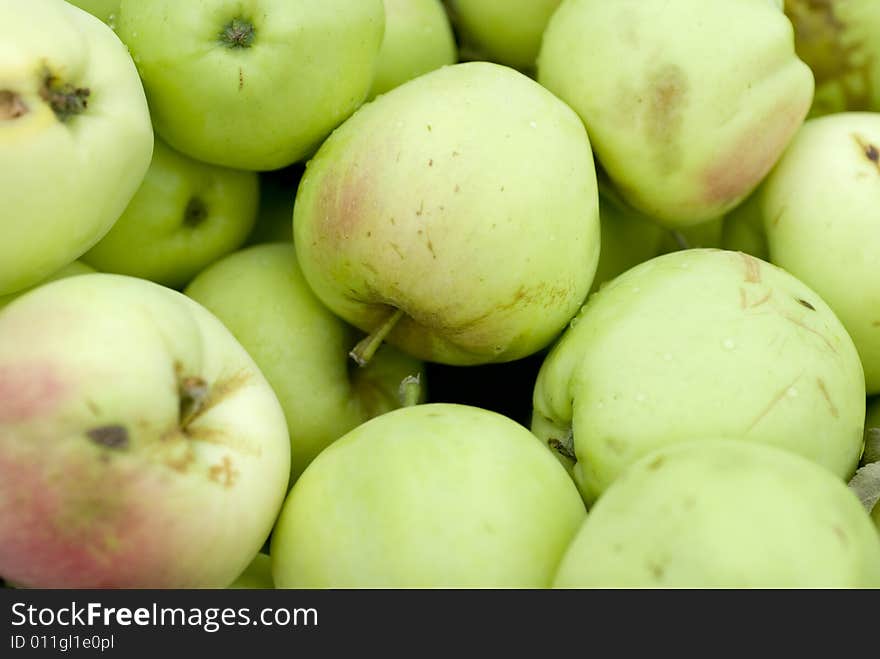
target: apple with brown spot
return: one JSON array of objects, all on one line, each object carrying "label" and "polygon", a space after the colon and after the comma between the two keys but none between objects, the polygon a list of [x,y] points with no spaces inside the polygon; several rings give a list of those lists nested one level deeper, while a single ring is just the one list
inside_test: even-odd
[{"label": "apple with brown spot", "polygon": [[597,157],[626,201],[670,228],[680,228],[720,217],[748,195],[772,167],[806,116],[814,93],[812,71],[795,55],[792,26],[776,2],[765,0],[563,0],[549,22],[538,59],[538,81],[573,107],[585,122]]},{"label": "apple with brown spot", "polygon": [[148,281],[96,272],[49,283],[18,298],[0,312],[0,538],[0,575],[25,588],[171,588],[226,587],[242,572],[266,541],[288,488],[290,449],[284,416],[277,398],[253,361],[223,325],[200,305],[179,293]]}]

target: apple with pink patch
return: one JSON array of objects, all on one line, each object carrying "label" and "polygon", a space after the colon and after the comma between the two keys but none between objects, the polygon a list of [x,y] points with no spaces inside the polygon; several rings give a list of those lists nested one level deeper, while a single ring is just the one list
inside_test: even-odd
[{"label": "apple with pink patch", "polygon": [[291,449],[280,403],[256,365],[221,322],[200,305],[181,294],[145,280],[110,274],[87,274],[44,285],[16,299],[0,312],[0,538],[0,575],[19,586],[38,588],[184,588],[225,587],[234,581],[266,541],[287,491]]}]

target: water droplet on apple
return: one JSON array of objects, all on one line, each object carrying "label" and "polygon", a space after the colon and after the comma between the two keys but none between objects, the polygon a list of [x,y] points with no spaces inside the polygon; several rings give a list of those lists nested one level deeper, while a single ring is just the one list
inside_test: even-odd
[{"label": "water droplet on apple", "polygon": [[673,358],[672,354],[668,353],[665,353],[663,356],[664,361],[670,362],[674,359]]},{"label": "water droplet on apple", "polygon": [[729,338],[724,340],[722,344],[724,349],[729,350],[733,350],[736,346],[735,342],[731,339],[730,340]]},{"label": "water droplet on apple", "polygon": [[537,122],[533,120],[529,124],[532,129],[537,128]]},{"label": "water droplet on apple", "polygon": [[642,393],[638,393],[635,398],[637,402],[645,402],[646,398],[645,394]]},{"label": "water droplet on apple", "polygon": [[798,390],[794,387],[790,387],[787,392],[787,396],[793,398],[798,396]]}]

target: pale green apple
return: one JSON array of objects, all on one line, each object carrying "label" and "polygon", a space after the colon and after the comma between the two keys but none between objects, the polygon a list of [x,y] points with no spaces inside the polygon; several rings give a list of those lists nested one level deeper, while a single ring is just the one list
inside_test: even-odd
[{"label": "pale green apple", "polygon": [[98,18],[112,27],[115,22],[115,18],[120,5],[120,0],[66,0],[71,4],[83,9]]},{"label": "pale green apple", "polygon": [[769,260],[769,252],[762,212],[762,202],[761,195],[763,189],[760,185],[753,194],[723,217],[723,223],[721,245],[724,249],[743,252],[764,260]]},{"label": "pale green apple", "polygon": [[615,195],[603,193],[599,194],[601,247],[599,259],[591,290],[595,290],[621,273],[655,256],[660,252],[665,230],[649,218],[625,205]]},{"label": "pale green apple", "polygon": [[428,403],[393,411],[364,423],[324,450],[310,465],[288,495],[271,540],[272,575],[277,588],[461,588],[548,587],[562,555],[586,515],[582,500],[564,470],[525,428],[505,416],[471,406]]},{"label": "pale green apple", "polygon": [[0,312],[0,538],[0,574],[15,583],[34,588],[193,588],[229,586],[266,542],[288,489],[290,450],[284,415],[277,398],[254,362],[219,320],[187,296],[146,280],[95,272],[48,283],[16,299]]},{"label": "pale green apple", "polygon": [[144,92],[131,57],[112,30],[88,13],[62,0],[0,0],[0,197],[3,207],[0,223],[0,295],[10,294],[35,285],[82,255],[110,229],[136,191],[148,167],[153,145],[153,133]]},{"label": "pale green apple", "polygon": [[745,198],[767,174],[807,115],[813,92],[813,77],[808,67],[795,56],[792,25],[775,4],[763,0],[564,0],[552,17],[545,32],[538,62],[538,81],[574,108],[585,122],[597,157],[626,201],[671,228],[680,228],[720,217]]},{"label": "pale green apple", "polygon": [[553,13],[560,4],[560,0],[447,0],[447,4],[466,51],[470,53],[471,59],[485,59],[526,71],[533,70],[540,46],[543,33]]},{"label": "pale green apple", "polygon": [[313,294],[301,273],[292,243],[280,243],[254,246],[225,257],[197,276],[184,292],[214,313],[232,332],[258,364],[278,396],[286,415],[292,448],[292,483],[319,452],[332,442],[367,419],[400,406],[399,388],[407,376],[423,377],[423,365],[388,346],[383,346],[366,368],[358,368],[348,357],[348,352],[357,340],[357,331],[332,314]]},{"label": "pale green apple", "polygon": [[280,168],[309,156],[321,141],[364,101],[372,83],[384,30],[383,0],[259,0],[204,0],[195,3],[176,0],[121,0],[116,32],[130,49],[144,83],[155,129],[174,148],[198,160],[238,169],[267,170]]},{"label": "pale green apple", "polygon": [[385,30],[374,79],[368,98],[382,94],[417,76],[457,62],[457,46],[447,14],[441,0],[384,0],[385,14]]},{"label": "pale green apple", "polygon": [[880,279],[877,275],[877,266],[880,261],[880,224],[877,217],[880,204],[880,113],[840,113],[808,121],[763,186],[762,209],[771,261],[795,275],[820,294],[844,324],[859,351],[864,369],[867,393],[880,393]]},{"label": "pale green apple", "polygon": [[778,445],[813,460],[844,480],[854,473],[862,450],[865,407],[864,377],[856,349],[843,326],[819,295],[788,273],[749,255],[714,249],[689,249],[657,257],[624,273],[593,295],[542,364],[534,390],[533,431],[545,442],[576,460],[572,472],[587,502],[595,500],[628,465],[655,448],[700,437],[731,438]]},{"label": "pale green apple", "polygon": [[508,361],[536,352],[551,342],[578,309],[592,284],[599,253],[598,193],[594,164],[587,134],[575,113],[536,82],[508,67],[478,62],[449,66],[413,79],[363,107],[324,143],[307,168],[294,203],[294,242],[304,276],[321,301],[347,321],[380,339],[387,330],[387,341],[421,359],[460,365]]},{"label": "pale green apple", "polygon": [[129,275],[151,280],[170,287],[182,287],[206,266],[241,246],[254,226],[259,205],[259,182],[256,172],[235,170],[194,160],[176,151],[157,138],[150,167],[140,187],[112,229],[81,259],[101,271]]},{"label": "pale green apple", "polygon": [[86,274],[96,272],[93,268],[79,261],[74,261],[55,272],[46,279],[33,287],[11,294],[0,297],[0,309],[8,304],[14,299],[40,285],[53,281],[67,277],[82,274]]},{"label": "pale green apple", "polygon": [[274,589],[271,570],[271,559],[269,555],[261,552],[257,554],[248,566],[228,588],[233,589]]},{"label": "pale green apple", "polygon": [[771,446],[719,439],[703,439],[662,448],[649,454],[627,469],[596,503],[566,553],[553,584],[565,588],[880,588],[880,538],[856,497],[839,478],[798,455]]},{"label": "pale green apple", "polygon": [[846,111],[880,111],[880,69],[876,62],[880,54],[880,4],[874,0],[785,0],[785,10],[794,27],[796,52],[812,69],[816,82],[815,96],[811,110],[811,117]]}]

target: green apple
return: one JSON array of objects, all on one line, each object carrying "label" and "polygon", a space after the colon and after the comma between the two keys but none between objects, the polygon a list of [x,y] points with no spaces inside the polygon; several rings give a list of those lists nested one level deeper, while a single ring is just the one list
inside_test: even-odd
[{"label": "green apple", "polygon": [[874,0],[785,0],[785,10],[794,27],[796,52],[812,69],[816,82],[815,96],[810,116],[816,116],[845,111],[880,111],[880,69],[876,65],[876,60],[880,55],[880,5]]},{"label": "green apple", "polygon": [[774,3],[762,0],[564,0],[552,17],[545,32],[538,61],[538,81],[574,108],[585,122],[597,157],[627,202],[671,228],[680,228],[720,217],[744,199],[768,173],[806,116],[813,96],[813,77],[808,67],[795,56],[792,25]]},{"label": "green apple", "polygon": [[485,59],[526,71],[533,70],[540,46],[543,33],[553,13],[560,4],[560,0],[447,0],[447,4],[463,43],[463,50],[470,52],[472,59]]},{"label": "green apple", "polygon": [[86,274],[96,272],[93,268],[79,261],[74,261],[55,272],[46,279],[33,287],[11,294],[0,297],[0,310],[13,300],[36,287],[43,284],[60,279],[81,274]]},{"label": "green apple", "polygon": [[148,167],[153,146],[153,136],[146,99],[132,59],[113,31],[90,14],[62,0],[0,0],[0,197],[4,206],[0,222],[0,295],[6,295],[35,285],[82,255],[110,229],[136,191]]},{"label": "green apple", "polygon": [[322,449],[367,419],[400,406],[399,391],[402,382],[407,376],[422,377],[422,364],[385,345],[365,368],[353,367],[347,353],[357,339],[357,332],[325,308],[311,291],[300,270],[292,243],[279,243],[254,246],[225,257],[198,275],[184,292],[214,313],[232,332],[257,363],[278,396],[286,415],[292,448],[292,483]]},{"label": "green apple", "polygon": [[257,554],[252,561],[244,571],[228,588],[233,589],[274,589],[271,570],[271,559],[269,555],[261,552]]},{"label": "green apple", "polygon": [[659,254],[664,236],[665,230],[649,218],[622,203],[615,195],[602,192],[599,196],[601,248],[598,263],[591,290],[595,291],[601,286],[623,272]]},{"label": "green apple", "polygon": [[410,81],[361,108],[326,141],[308,165],[295,201],[293,231],[300,267],[319,299],[338,315],[371,335],[370,346],[383,337],[417,358],[458,365],[510,361],[538,351],[552,341],[578,309],[592,284],[599,252],[598,192],[594,164],[587,135],[575,112],[535,82],[512,69],[491,63],[475,62],[444,67]]},{"label": "green apple", "polygon": [[761,195],[763,188],[759,186],[753,194],[723,217],[721,246],[727,250],[744,252],[763,260],[769,260],[769,252],[761,207],[762,203]]},{"label": "green apple", "polygon": [[548,587],[562,555],[586,515],[583,504],[566,472],[525,428],[505,416],[471,406],[428,403],[393,411],[364,423],[329,446],[310,465],[288,495],[271,540],[272,575],[277,588],[461,588]]},{"label": "green apple", "polygon": [[280,168],[309,156],[321,141],[364,101],[371,86],[384,30],[383,0],[250,0],[204,0],[195,3],[176,0],[121,0],[116,32],[130,49],[144,83],[155,129],[172,147],[196,159],[237,169],[268,170]]},{"label": "green apple", "polygon": [[654,448],[702,437],[720,437],[778,445],[813,460],[844,480],[854,473],[862,450],[865,407],[864,377],[857,353],[847,331],[819,295],[784,270],[745,254],[713,249],[689,249],[657,257],[620,275],[590,299],[543,363],[534,388],[533,432],[546,443],[576,461],[572,472],[587,502],[595,500],[627,466]]},{"label": "green apple", "polygon": [[854,494],[834,475],[798,455],[770,446],[720,439],[703,439],[662,448],[650,453],[626,470],[596,503],[564,556],[554,581],[556,588],[880,588],[880,538]]},{"label": "green apple", "polygon": [[368,98],[382,94],[417,76],[457,62],[457,46],[447,14],[441,0],[384,0],[385,16],[385,30],[374,79]]},{"label": "green apple", "polygon": [[276,396],[254,362],[219,320],[187,296],[146,280],[95,272],[51,282],[20,297],[0,311],[0,538],[0,574],[12,582],[34,588],[195,588],[228,586],[246,567],[266,541],[288,490],[290,448],[284,416]]},{"label": "green apple", "polygon": [[880,257],[880,234],[877,211],[880,204],[880,113],[840,113],[808,121],[763,186],[762,209],[771,261],[795,275],[816,291],[826,301],[843,323],[861,355],[868,394],[880,394],[880,282],[876,270]]},{"label": "green apple", "polygon": [[235,250],[244,242],[255,223],[259,201],[259,182],[256,172],[235,170],[194,160],[172,149],[157,138],[150,167],[140,187],[112,229],[81,258],[101,271],[140,277],[171,287],[183,286],[202,269],[219,258]]},{"label": "green apple", "polygon": [[120,4],[120,0],[66,0],[71,4],[76,6],[90,13],[109,25],[113,27]]},{"label": "green apple", "polygon": [[246,246],[272,242],[292,242],[293,238],[292,221],[293,207],[298,185],[304,170],[304,165],[298,163],[282,169],[259,173],[259,182],[260,194],[258,215],[254,226],[245,243]]}]

